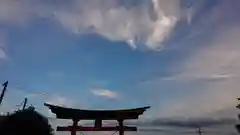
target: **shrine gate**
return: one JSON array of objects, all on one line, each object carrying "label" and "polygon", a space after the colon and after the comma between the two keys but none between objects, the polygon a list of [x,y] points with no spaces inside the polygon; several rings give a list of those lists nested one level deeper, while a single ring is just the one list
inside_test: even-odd
[{"label": "shrine gate", "polygon": [[[76,135],[77,130],[78,131],[119,131],[119,135],[124,135],[124,131],[137,131],[137,127],[133,127],[125,126],[123,125],[124,120],[137,119],[138,119],[140,114],[141,116],[146,110],[150,108],[149,106],[145,107],[131,109],[115,110],[87,110],[68,108],[62,107],[45,103],[44,105],[48,107],[51,111],[51,112],[55,114],[58,119],[71,119],[74,123],[70,126],[65,126],[63,127],[59,126],[57,127],[57,131],[67,131],[71,132],[71,135]],[[93,127],[89,127],[78,125],[79,120],[93,120],[95,121],[95,125]],[[102,123],[103,120],[115,120],[118,122],[118,126],[103,126]]]}]

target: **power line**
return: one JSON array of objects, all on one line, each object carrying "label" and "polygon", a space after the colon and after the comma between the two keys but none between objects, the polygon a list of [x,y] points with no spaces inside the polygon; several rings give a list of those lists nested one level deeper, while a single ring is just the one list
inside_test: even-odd
[{"label": "power line", "polygon": [[34,94],[41,96],[48,96],[53,94],[49,93],[41,92],[34,90],[26,89],[22,87],[18,86],[13,86],[15,87],[11,87],[9,88],[15,91],[20,91],[29,93]]}]

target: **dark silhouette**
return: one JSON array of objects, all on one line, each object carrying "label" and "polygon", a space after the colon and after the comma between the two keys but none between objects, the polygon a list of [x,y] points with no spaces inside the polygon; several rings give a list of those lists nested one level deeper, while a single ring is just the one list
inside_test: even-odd
[{"label": "dark silhouette", "polygon": [[[240,124],[238,124],[237,123],[236,128],[239,134],[240,132]],[[239,103],[236,107],[236,108],[240,109],[240,105]],[[240,118],[240,113],[238,116],[239,120]],[[240,98],[237,98],[237,100],[240,100]]]},{"label": "dark silhouette", "polygon": [[2,92],[0,96],[0,105],[1,105],[6,91],[7,90],[8,82],[7,80],[6,82],[2,84],[3,86],[3,88]]},{"label": "dark silhouette", "polygon": [[3,135],[53,135],[53,131],[47,119],[34,110],[34,108],[30,107],[29,108],[22,110],[16,112],[10,115],[5,117],[1,122],[0,120],[0,134]]},{"label": "dark silhouette", "polygon": [[[119,135],[124,135],[124,131],[137,131],[137,127],[124,126],[124,120],[129,119],[127,120],[134,119],[138,119],[140,115],[142,115],[146,110],[150,108],[150,106],[143,107],[130,109],[112,110],[90,110],[76,109],[63,107],[49,104],[45,103],[44,105],[50,109],[52,113],[56,114],[56,117],[60,119],[70,119],[74,120],[72,126],[59,126],[57,127],[57,131],[66,131],[71,132],[71,135],[76,135],[77,131],[115,131],[119,131]],[[94,120],[95,122],[94,126],[82,126],[77,123],[81,120]],[[118,122],[118,126],[103,126],[102,123],[103,120],[115,120]]]}]

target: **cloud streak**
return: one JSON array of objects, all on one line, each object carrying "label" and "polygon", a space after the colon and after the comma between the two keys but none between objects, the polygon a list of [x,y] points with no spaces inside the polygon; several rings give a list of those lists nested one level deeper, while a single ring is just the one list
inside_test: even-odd
[{"label": "cloud streak", "polygon": [[5,32],[0,30],[0,59],[6,59],[7,57],[6,52],[5,54],[4,48],[6,45],[6,37]]},{"label": "cloud streak", "polygon": [[234,119],[226,119],[228,118],[218,119],[204,118],[196,119],[192,118],[188,119],[181,118],[183,119],[177,118],[167,118],[161,119],[162,118],[152,121],[150,125],[161,126],[179,127],[186,127],[188,128],[193,127],[191,128],[204,127],[216,126],[227,125],[233,125],[237,123],[238,122]]},{"label": "cloud streak", "polygon": [[2,51],[4,50],[0,48],[0,59],[6,59],[7,57],[4,51]]},{"label": "cloud streak", "polygon": [[107,98],[111,98],[115,99],[119,97],[119,95],[115,92],[105,89],[93,89],[91,90],[92,94],[94,94],[96,96],[106,97]]}]

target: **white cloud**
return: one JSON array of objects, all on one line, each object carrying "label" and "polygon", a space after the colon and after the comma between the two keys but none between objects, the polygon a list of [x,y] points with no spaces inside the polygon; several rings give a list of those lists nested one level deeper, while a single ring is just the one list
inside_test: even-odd
[{"label": "white cloud", "polygon": [[[166,41],[173,30],[178,20],[180,20],[182,12],[180,8],[180,0],[159,0],[141,1],[130,8],[123,5],[117,0],[105,0],[101,1],[87,0],[73,0],[65,3],[65,1],[60,1],[54,4],[54,5],[49,2],[37,0],[32,1],[30,0],[2,0],[0,3],[0,22],[16,25],[29,23],[32,20],[43,17],[51,20],[53,19],[61,24],[65,28],[76,34],[91,33],[95,33],[113,41],[125,41],[131,48],[135,49],[139,47],[144,47],[153,50],[158,50],[162,48],[164,41]],[[130,4],[130,1],[126,3]]]},{"label": "white cloud", "polygon": [[0,59],[6,59],[7,57],[4,51],[0,48]]},{"label": "white cloud", "polygon": [[[179,15],[180,9],[179,1],[173,0],[166,1],[154,0],[146,2],[141,3],[127,10],[124,6],[118,4],[117,0],[112,0],[111,2],[107,0],[101,2],[91,1],[83,1],[75,0],[73,6],[68,10],[59,10],[54,13],[55,17],[57,21],[60,21],[63,26],[77,34],[86,33],[90,32],[99,34],[108,39],[115,41],[124,41],[130,45],[134,50],[144,44],[146,48],[154,50],[162,48],[163,44],[162,43],[167,40],[174,27],[179,19]],[[152,7],[153,6],[152,12],[150,11]],[[154,19],[150,16],[155,16]],[[166,6],[167,8],[163,8]]]},{"label": "white cloud", "polygon": [[134,40],[130,39],[126,41],[130,47],[134,50],[138,48],[137,47]]},{"label": "white cloud", "polygon": [[91,92],[96,96],[100,96],[110,98],[118,98],[119,96],[117,93],[106,89],[92,89]]}]

